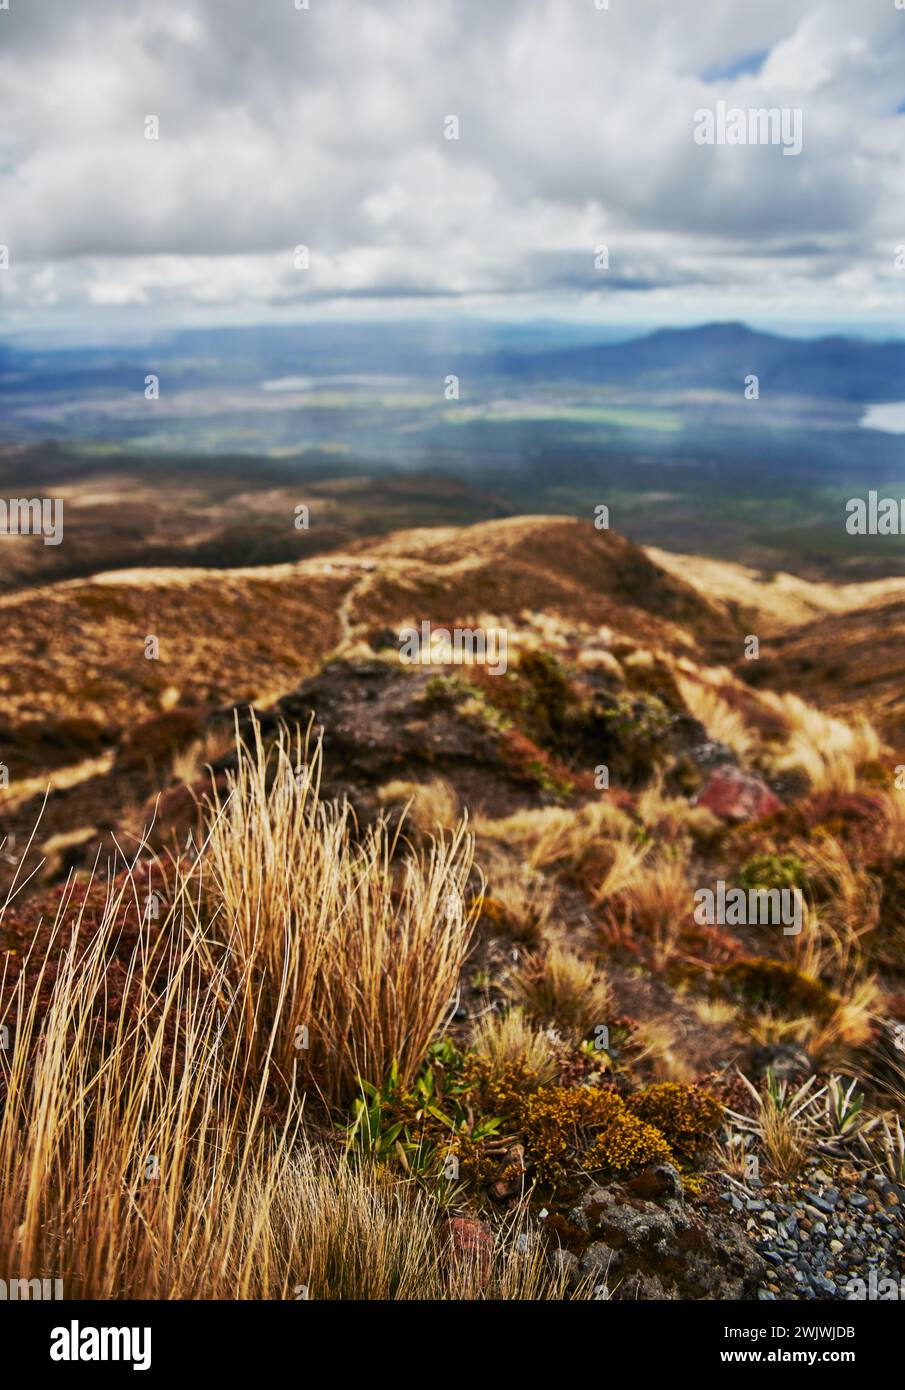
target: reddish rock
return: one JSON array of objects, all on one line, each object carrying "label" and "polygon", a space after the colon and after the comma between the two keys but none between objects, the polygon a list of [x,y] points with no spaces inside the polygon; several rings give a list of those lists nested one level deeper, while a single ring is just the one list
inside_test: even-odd
[{"label": "reddish rock", "polygon": [[486,1290],[491,1279],[493,1250],[493,1235],[487,1224],[473,1217],[456,1216],[448,1218],[445,1224],[449,1250],[453,1269],[462,1272],[476,1269],[481,1289]]},{"label": "reddish rock", "polygon": [[697,797],[696,804],[704,807],[722,818],[739,822],[761,820],[782,810],[782,802],[760,778],[743,772],[735,766],[728,764],[718,768]]}]

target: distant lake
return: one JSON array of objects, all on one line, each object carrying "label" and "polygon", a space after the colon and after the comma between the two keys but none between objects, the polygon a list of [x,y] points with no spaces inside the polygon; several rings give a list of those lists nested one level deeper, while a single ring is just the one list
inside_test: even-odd
[{"label": "distant lake", "polygon": [[895,402],[868,406],[866,411],[860,422],[862,427],[896,434],[905,432],[905,402]]}]

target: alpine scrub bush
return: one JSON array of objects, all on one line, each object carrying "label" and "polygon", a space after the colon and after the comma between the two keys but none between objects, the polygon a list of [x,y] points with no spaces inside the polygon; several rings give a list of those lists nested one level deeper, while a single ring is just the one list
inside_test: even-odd
[{"label": "alpine scrub bush", "polygon": [[657,765],[665,753],[673,717],[666,705],[657,696],[633,695],[626,691],[619,691],[603,699],[595,706],[594,715],[595,726],[601,737],[611,775],[628,785],[642,784],[654,774]]},{"label": "alpine scrub bush", "polygon": [[665,1082],[649,1086],[625,1098],[611,1087],[546,1085],[543,1067],[525,1051],[503,1056],[486,1051],[458,1055],[446,1044],[442,1055],[450,1069],[442,1086],[433,1081],[428,1096],[419,1081],[419,1096],[393,1096],[390,1104],[385,1090],[381,1117],[372,1123],[373,1132],[384,1136],[383,1151],[389,1151],[400,1138],[409,1143],[418,1123],[423,1129],[419,1143],[435,1152],[446,1145],[459,1154],[472,1179],[480,1183],[482,1176],[480,1145],[503,1132],[520,1138],[539,1180],[554,1186],[576,1170],[617,1176],[661,1161],[688,1167],[708,1145],[722,1122],[722,1105],[706,1091],[692,1085]]},{"label": "alpine scrub bush", "polygon": [[658,697],[634,697],[626,692],[620,692],[612,697],[611,703],[601,709],[600,716],[606,725],[622,740],[631,740],[646,747],[654,746],[669,730],[672,718],[668,709]]},{"label": "alpine scrub bush", "polygon": [[525,1099],[520,1114],[520,1128],[528,1151],[541,1181],[555,1184],[571,1170],[623,1172],[652,1163],[674,1161],[669,1144],[658,1130],[633,1114],[615,1091],[592,1087],[551,1087],[539,1091]]},{"label": "alpine scrub bush", "polygon": [[570,1172],[579,1171],[616,1176],[663,1161],[687,1169],[712,1140],[723,1119],[723,1108],[713,1095],[695,1086],[669,1082],[648,1086],[624,1099],[614,1089],[599,1087],[545,1087],[517,1100],[514,1085],[509,1095],[497,1094],[500,1110],[513,1118],[540,1180],[555,1186]]},{"label": "alpine scrub bush", "polygon": [[472,673],[472,679],[486,701],[492,703],[504,720],[537,746],[558,754],[565,751],[577,701],[569,679],[554,655],[541,649],[527,649],[520,652],[515,667],[500,681],[479,668]]},{"label": "alpine scrub bush", "polygon": [[[552,1051],[548,1058],[540,1060],[527,1051],[521,1055],[504,1058],[489,1051],[469,1053],[464,1059],[463,1068],[469,1101],[479,1113],[497,1115],[505,1119],[510,1129],[517,1122],[527,1097],[542,1088],[542,1084],[556,1068],[552,1060]],[[483,1045],[479,1039],[476,1046]]]},{"label": "alpine scrub bush", "polygon": [[630,1112],[639,1119],[659,1131],[675,1155],[688,1162],[692,1162],[698,1153],[709,1144],[722,1123],[723,1107],[711,1094],[695,1086],[672,1082],[663,1082],[646,1087],[627,1098],[626,1105]]}]

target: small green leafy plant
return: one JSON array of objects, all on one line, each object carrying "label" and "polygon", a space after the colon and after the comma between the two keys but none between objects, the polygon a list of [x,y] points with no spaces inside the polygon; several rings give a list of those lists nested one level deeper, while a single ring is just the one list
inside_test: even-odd
[{"label": "small green leafy plant", "polygon": [[420,1182],[440,1182],[442,1197],[448,1201],[456,1190],[459,1162],[467,1171],[476,1168],[483,1143],[497,1135],[503,1121],[497,1116],[476,1116],[467,1099],[469,1083],[462,1070],[464,1059],[449,1039],[432,1044],[423,1068],[408,1091],[400,1085],[395,1062],[382,1086],[361,1080],[361,1095],[355,1100],[352,1120],[347,1129],[347,1151],[379,1161],[397,1160],[407,1175]]}]

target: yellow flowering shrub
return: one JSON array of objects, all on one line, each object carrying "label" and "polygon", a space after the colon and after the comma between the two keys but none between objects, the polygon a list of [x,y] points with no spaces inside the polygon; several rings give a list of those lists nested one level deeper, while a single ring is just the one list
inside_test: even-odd
[{"label": "yellow flowering shrub", "polygon": [[548,1087],[528,1096],[521,1107],[521,1128],[525,1143],[542,1181],[556,1182],[571,1167],[591,1172],[606,1168],[618,1172],[659,1161],[674,1162],[672,1151],[662,1134],[629,1111],[624,1102],[615,1092],[594,1087]]},{"label": "yellow flowering shrub", "polygon": [[[555,1184],[571,1171],[622,1174],[662,1161],[686,1168],[710,1140],[722,1121],[722,1107],[713,1095],[697,1086],[668,1082],[647,1086],[624,1098],[610,1087],[545,1085],[524,1058],[515,1059],[500,1071],[483,1056],[467,1053],[462,1064],[462,1087],[475,1114],[498,1116],[506,1132],[520,1137],[540,1181]],[[693,1191],[693,1179],[685,1180]]]},{"label": "yellow flowering shrub", "polygon": [[497,1116],[510,1120],[518,1117],[528,1095],[538,1090],[541,1084],[541,1078],[526,1059],[518,1059],[512,1062],[501,1072],[496,1069],[487,1057],[475,1054],[467,1054],[463,1064],[463,1083],[472,1103],[480,1113]]},{"label": "yellow flowering shrub", "polygon": [[646,1087],[630,1096],[626,1102],[629,1111],[641,1121],[652,1126],[662,1134],[675,1154],[686,1160],[691,1160],[710,1140],[722,1122],[722,1107],[711,1094],[694,1086],[673,1082],[665,1082]]}]

